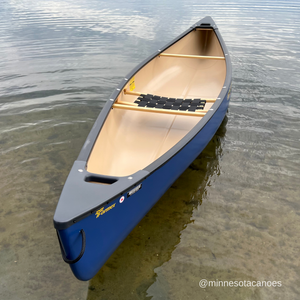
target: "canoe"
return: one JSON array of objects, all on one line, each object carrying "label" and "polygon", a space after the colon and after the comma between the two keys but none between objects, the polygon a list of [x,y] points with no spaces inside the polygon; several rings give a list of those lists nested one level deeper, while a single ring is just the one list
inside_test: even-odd
[{"label": "canoe", "polygon": [[203,150],[215,134],[226,114],[230,98],[232,75],[231,61],[227,49],[216,25],[211,17],[205,17],[172,41],[158,50],[129,73],[116,88],[102,110],[69,174],[62,191],[54,216],[54,223],[63,259],[69,264],[75,276],[81,280],[89,280],[96,274],[119,245],[173,183]]}]

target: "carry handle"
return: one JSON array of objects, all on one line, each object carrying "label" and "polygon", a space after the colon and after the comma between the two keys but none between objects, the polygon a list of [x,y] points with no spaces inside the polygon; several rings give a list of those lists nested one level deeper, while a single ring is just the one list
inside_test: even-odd
[{"label": "carry handle", "polygon": [[81,251],[79,255],[76,259],[72,260],[71,260],[67,258],[64,250],[62,246],[61,240],[58,234],[58,230],[57,233],[57,234],[60,246],[62,257],[65,262],[69,264],[73,264],[79,261],[82,257],[85,251],[86,241],[86,237],[85,233],[83,229],[81,229],[80,232],[82,235],[82,247]]}]

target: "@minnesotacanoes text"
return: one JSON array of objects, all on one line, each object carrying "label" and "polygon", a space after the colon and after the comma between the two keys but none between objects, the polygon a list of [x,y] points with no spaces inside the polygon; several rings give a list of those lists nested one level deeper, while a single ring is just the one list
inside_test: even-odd
[{"label": "@minnesotacanoes text", "polygon": [[239,281],[238,280],[232,281],[219,281],[218,279],[211,281],[205,280],[207,279],[203,279],[199,281],[199,285],[201,288],[212,287],[281,287],[283,282],[279,281],[251,281],[247,280]]}]

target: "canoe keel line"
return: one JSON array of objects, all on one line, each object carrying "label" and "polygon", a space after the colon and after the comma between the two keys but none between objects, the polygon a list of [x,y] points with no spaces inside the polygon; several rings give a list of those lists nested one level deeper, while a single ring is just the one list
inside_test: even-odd
[{"label": "canoe keel line", "polygon": [[173,183],[203,150],[214,135],[226,114],[230,98],[232,76],[230,56],[215,23],[209,16],[197,23],[139,65],[127,75],[112,94],[97,119],[82,149],[69,174],[60,197],[54,216],[54,222],[63,258],[70,266],[75,276],[81,280],[89,280],[95,275],[119,245]]}]

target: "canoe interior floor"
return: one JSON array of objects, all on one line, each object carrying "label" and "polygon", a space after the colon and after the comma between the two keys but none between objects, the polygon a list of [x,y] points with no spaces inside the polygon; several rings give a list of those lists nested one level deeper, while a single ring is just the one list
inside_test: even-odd
[{"label": "canoe interior floor", "polygon": [[[158,55],[141,68],[133,77],[128,80],[125,90],[121,91],[114,107],[110,112],[102,129],[95,143],[87,163],[87,170],[92,173],[113,176],[128,176],[146,167],[175,145],[200,121],[205,112],[210,109],[213,104],[209,99],[216,99],[222,90],[226,75],[226,67],[225,56],[216,35],[212,29],[201,29],[192,31]],[[206,103],[203,108],[198,107],[193,113],[191,102],[186,109],[182,103],[175,113],[163,113],[162,109],[167,108],[166,105],[172,106],[170,110],[174,109],[174,104],[167,103],[173,98],[182,100],[193,99],[194,104],[197,99],[207,99]],[[165,103],[155,102],[151,112],[151,99],[146,105],[144,99],[140,99],[137,103],[137,97],[141,94],[150,94],[168,98]],[[203,114],[199,112],[196,117],[197,109],[203,109]],[[181,110],[187,110],[187,113],[180,113]],[[126,93],[127,89],[132,93]],[[192,117],[187,114],[194,114]],[[121,107],[122,103],[126,105]]]},{"label": "canoe interior floor", "polygon": [[172,147],[178,142],[200,121],[201,117],[168,115],[128,110],[113,109],[109,115],[103,128],[95,144],[88,161],[87,168],[88,172],[111,176],[127,176],[136,172],[144,168],[158,158]]},{"label": "canoe interior floor", "polygon": [[[183,55],[188,57],[168,57],[158,55],[137,72],[132,78],[129,78],[126,90],[134,92],[137,91],[143,94],[151,94],[169,98],[195,99],[199,98],[204,99],[217,98],[223,86],[226,75],[226,68],[225,55],[213,30],[204,30],[200,31],[193,31],[161,53],[167,55],[173,54],[178,55]],[[134,102],[137,96],[124,93],[121,93],[118,100],[126,102]],[[219,57],[225,59],[200,59],[188,58],[189,55],[205,57]]]}]

